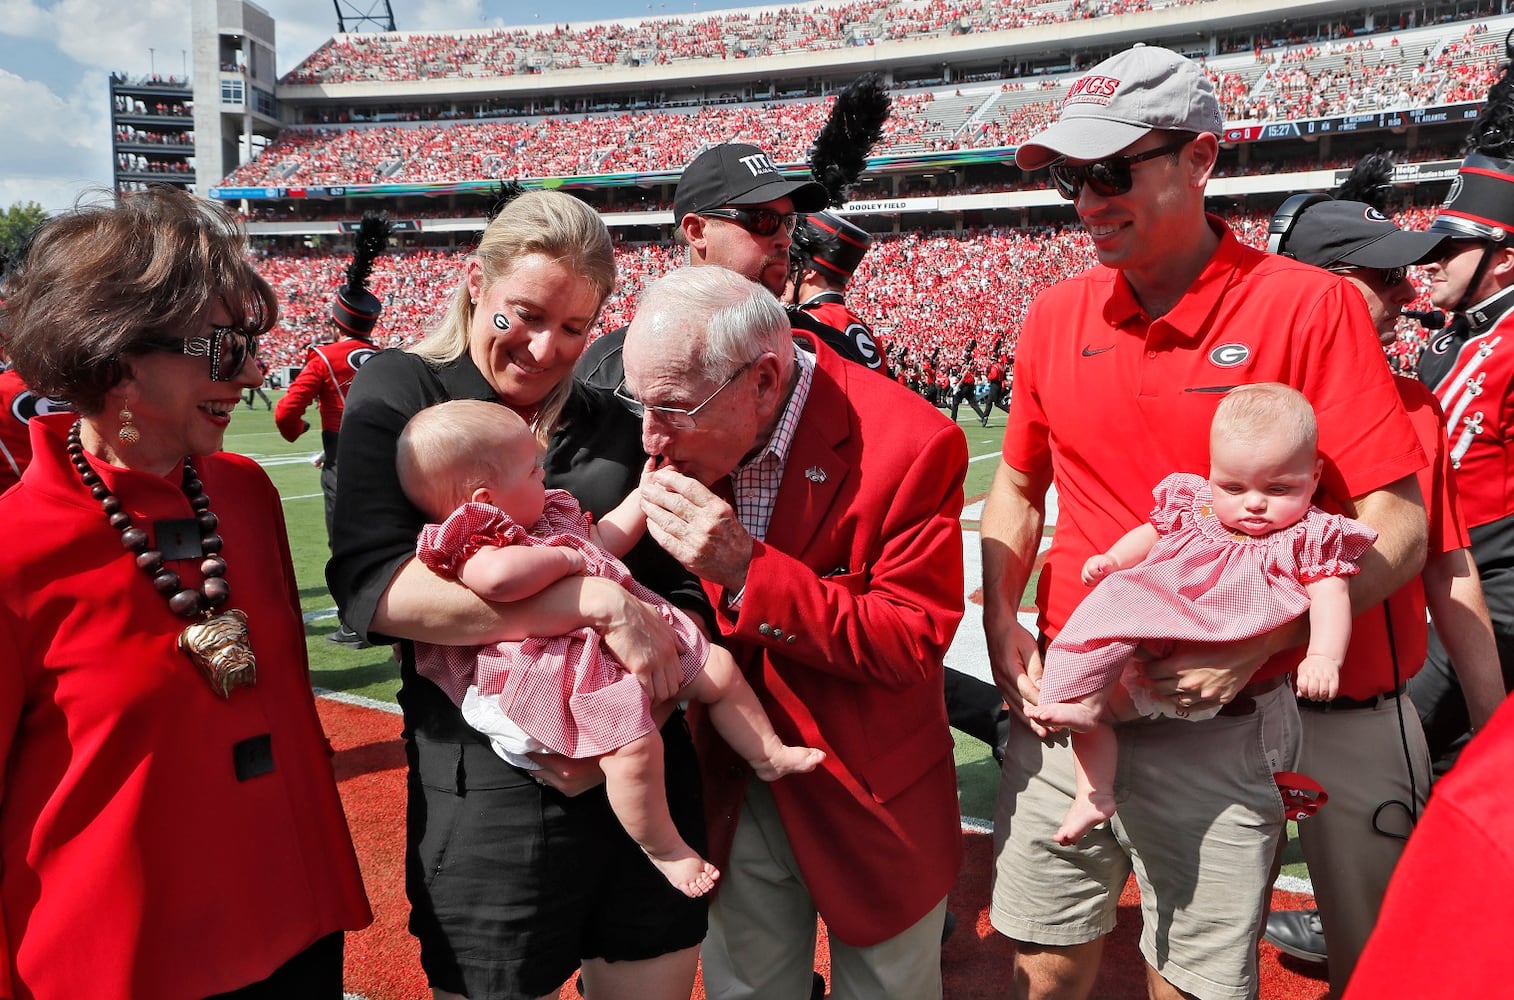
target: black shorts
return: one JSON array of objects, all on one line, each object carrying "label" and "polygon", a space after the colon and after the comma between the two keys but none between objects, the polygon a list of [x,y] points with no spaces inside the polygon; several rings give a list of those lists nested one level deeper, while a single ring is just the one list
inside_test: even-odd
[{"label": "black shorts", "polygon": [[[527,773],[504,762],[482,742],[430,742],[419,736],[406,745],[409,764],[406,864],[406,886],[411,905],[410,930],[421,942],[421,959],[431,987],[466,995],[471,1000],[524,1000],[555,992],[586,957],[611,961],[647,959],[693,947],[702,941],[706,930],[707,901],[683,896],[655,869],[612,814],[602,787],[572,799],[538,785]],[[681,712],[662,729],[670,813],[683,836],[697,851],[706,850],[698,768]]]}]

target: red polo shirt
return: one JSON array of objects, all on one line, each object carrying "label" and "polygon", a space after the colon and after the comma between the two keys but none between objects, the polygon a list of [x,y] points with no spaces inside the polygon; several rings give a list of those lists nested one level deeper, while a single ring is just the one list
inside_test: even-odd
[{"label": "red polo shirt", "polygon": [[[1018,343],[1010,417],[1001,455],[1009,466],[1036,479],[1052,470],[1060,504],[1057,528],[1036,588],[1041,630],[1052,638],[1088,591],[1079,578],[1082,564],[1150,516],[1153,486],[1175,470],[1208,476],[1208,435],[1213,414],[1225,391],[1241,384],[1276,381],[1298,388],[1315,406],[1324,469],[1320,499],[1348,500],[1396,482],[1425,466],[1427,461],[1399,398],[1361,295],[1337,275],[1241,245],[1218,217],[1209,217],[1222,242],[1180,302],[1162,318],[1148,318],[1121,273],[1100,265],[1048,289],[1032,304]],[[1266,664],[1258,678],[1286,671],[1301,651]]]},{"label": "red polo shirt", "polygon": [[[1421,576],[1416,576],[1385,601],[1354,618],[1350,644],[1341,672],[1341,695],[1359,699],[1390,691],[1420,670],[1426,658],[1428,635],[1425,593]],[[1470,546],[1470,540],[1459,503],[1449,455],[1443,412],[1429,389],[1415,379],[1397,376],[1393,379],[1423,450],[1432,460],[1416,474],[1428,515],[1428,558],[1432,560],[1445,553]],[[1388,614],[1392,619],[1391,638],[1386,623]]]}]

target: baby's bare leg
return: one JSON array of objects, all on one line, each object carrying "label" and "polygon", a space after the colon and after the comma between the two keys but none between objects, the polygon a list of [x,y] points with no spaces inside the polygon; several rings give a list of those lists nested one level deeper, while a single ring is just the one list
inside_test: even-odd
[{"label": "baby's bare leg", "polygon": [[811,771],[825,759],[825,752],[814,748],[788,746],[778,737],[752,689],[741,674],[729,652],[721,647],[711,645],[704,670],[680,692],[680,697],[691,698],[708,705],[712,723],[723,738],[740,756],[751,764],[758,777],[771,782],[784,775]]},{"label": "baby's bare leg", "polygon": [[1112,728],[1106,725],[1097,725],[1085,731],[1074,731],[1072,738],[1077,788],[1075,798],[1054,838],[1058,844],[1073,845],[1100,823],[1107,821],[1115,813],[1114,780],[1117,768],[1117,738]]},{"label": "baby's bare leg", "polygon": [[718,870],[696,852],[683,840],[670,816],[664,784],[663,745],[656,730],[602,756],[600,763],[606,779],[606,794],[612,810],[626,831],[644,850],[652,862],[674,887],[691,898],[710,892],[719,876]]}]

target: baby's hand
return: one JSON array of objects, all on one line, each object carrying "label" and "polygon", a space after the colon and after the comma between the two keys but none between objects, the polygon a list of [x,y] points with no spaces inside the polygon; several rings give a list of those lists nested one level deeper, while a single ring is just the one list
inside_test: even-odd
[{"label": "baby's hand", "polygon": [[1310,654],[1303,659],[1296,671],[1297,694],[1301,697],[1316,701],[1329,701],[1339,694],[1339,663],[1327,657],[1317,654]]},{"label": "baby's hand", "polygon": [[1102,553],[1089,558],[1084,564],[1081,575],[1082,582],[1087,586],[1092,586],[1118,568],[1113,558],[1106,554]]}]

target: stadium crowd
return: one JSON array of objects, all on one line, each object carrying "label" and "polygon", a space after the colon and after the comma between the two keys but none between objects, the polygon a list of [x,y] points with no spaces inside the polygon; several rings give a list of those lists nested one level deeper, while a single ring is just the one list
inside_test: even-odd
[{"label": "stadium crowd", "polygon": [[[829,114],[834,98],[710,106],[685,111],[649,110],[494,121],[437,121],[408,125],[359,125],[285,129],[262,153],[227,176],[224,187],[436,182],[498,177],[574,176],[674,170],[711,142],[742,140],[761,146],[782,163],[802,162],[812,137]],[[1414,108],[1471,99],[1489,87],[1496,69],[1496,44],[1489,42],[1485,24],[1475,24],[1437,52],[1410,53],[1392,35],[1257,52],[1257,65],[1246,72],[1206,69],[1231,125],[1299,120],[1327,115]],[[1028,85],[1021,81],[973,90],[899,92],[876,155],[1015,146],[1051,121],[1071,77]]]},{"label": "stadium crowd", "polygon": [[651,17],[626,22],[503,28],[442,34],[426,32],[350,34],[333,37],[282,78],[283,85],[326,84],[371,80],[400,82],[452,78],[489,78],[562,69],[663,64],[684,60],[741,58],[799,51],[819,52],[883,41],[916,40],[970,33],[986,33],[1202,4],[1211,0],[1078,0],[1033,4],[1000,4],[987,0],[907,2],[900,0],[852,0],[843,3],[811,4],[679,18]]},{"label": "stadium crowd", "polygon": [[[849,284],[848,299],[884,342],[895,374],[929,394],[946,384],[943,380],[953,368],[982,373],[1012,351],[1027,309],[1039,288],[1085,269],[1093,259],[1090,245],[1081,225],[1062,228],[999,229],[952,234],[913,233],[878,237]],[[291,251],[264,247],[256,267],[280,295],[280,324],[263,340],[263,358],[274,369],[301,363],[307,346],[323,334],[331,289],[337,288],[350,255],[345,251]],[[408,250],[383,256],[375,264],[371,288],[386,306],[374,340],[381,346],[404,345],[427,330],[445,309],[443,276],[456,270],[463,255],[434,250]],[[599,333],[625,326],[644,286],[681,263],[682,252],[662,243],[617,243],[618,285],[599,316]],[[1389,355],[1399,369],[1411,371],[1423,342],[1414,323],[1406,321]],[[1266,243],[1267,216],[1251,213],[1226,216],[1244,243],[1262,248]],[[1434,216],[1433,209],[1415,208],[1397,214],[1404,228],[1424,228]],[[960,308],[964,298],[975,303],[972,309]]]}]

